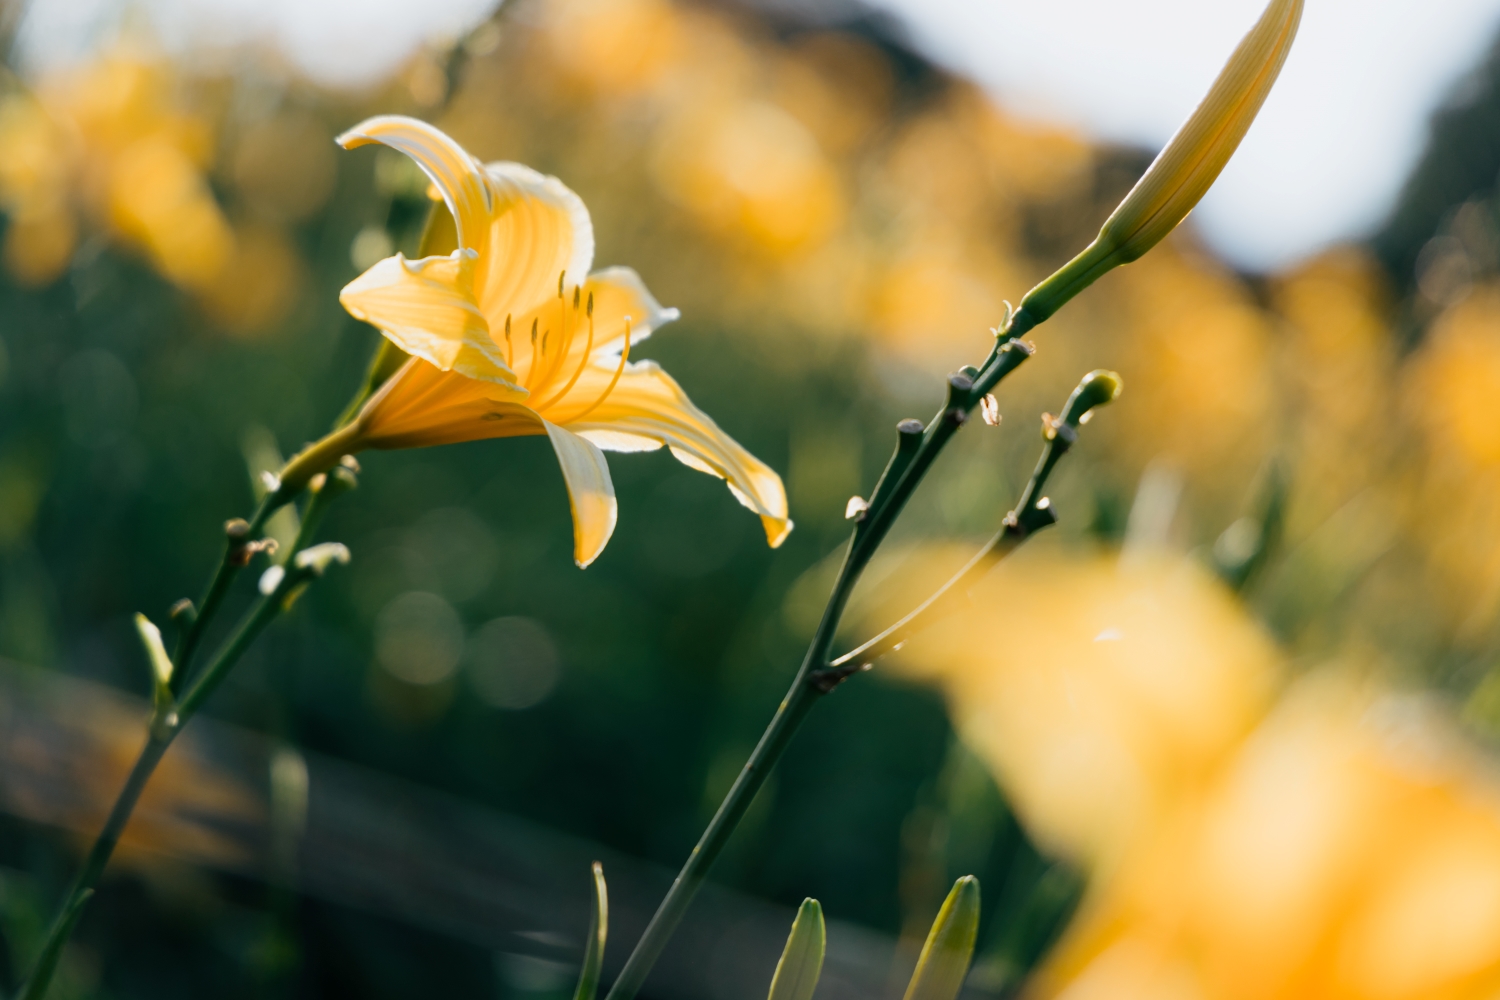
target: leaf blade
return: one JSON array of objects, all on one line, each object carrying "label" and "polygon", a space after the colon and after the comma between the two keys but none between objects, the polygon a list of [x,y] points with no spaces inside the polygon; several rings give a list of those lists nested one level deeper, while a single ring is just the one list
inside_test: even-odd
[{"label": "leaf blade", "polygon": [[973,956],[978,928],[980,908],[979,881],[972,876],[964,876],[957,881],[944,902],[925,942],[904,1000],[955,1000],[963,985]]},{"label": "leaf blade", "polygon": [[600,980],[608,927],[608,893],[601,863],[596,861],[592,866],[594,889],[594,905],[591,915],[584,959],[577,987],[574,996],[574,1000],[594,1000]]},{"label": "leaf blade", "polygon": [[153,684],[153,701],[158,711],[166,710],[171,705],[171,690],[170,685],[173,669],[173,663],[165,648],[160,631],[144,614],[136,613],[134,621],[137,632],[147,656],[151,668]]},{"label": "leaf blade", "polygon": [[810,1000],[820,976],[826,950],[826,927],[820,904],[816,899],[807,898],[803,902],[793,923],[786,945],[777,965],[767,1000]]}]

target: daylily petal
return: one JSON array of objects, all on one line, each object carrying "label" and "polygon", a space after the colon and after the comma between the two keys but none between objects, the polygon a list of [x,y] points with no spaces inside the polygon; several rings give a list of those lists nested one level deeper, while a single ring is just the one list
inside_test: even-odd
[{"label": "daylily petal", "polygon": [[483,250],[478,242],[484,239],[494,207],[494,199],[481,164],[441,130],[425,122],[405,116],[383,115],[367,119],[338,137],[336,141],[347,150],[371,143],[384,144],[411,157],[433,182],[456,220],[460,246]]},{"label": "daylily petal", "polygon": [[489,334],[489,328],[472,295],[475,254],[473,250],[459,250],[446,257],[430,257],[410,262],[402,254],[380,261],[344,288],[339,299],[352,316],[377,326],[395,345],[443,370],[455,370],[479,380],[514,384],[517,380]]},{"label": "daylily petal", "polygon": [[483,167],[494,202],[486,225],[475,287],[476,297],[497,336],[503,328],[506,317],[529,312],[556,300],[560,274],[568,290],[583,281],[593,260],[594,242],[592,224],[586,207],[579,196],[554,177],[546,176],[518,163],[491,163]]},{"label": "daylily petal", "polygon": [[[567,408],[549,416],[604,448],[615,449],[622,444],[652,442],[667,445],[675,456],[686,465],[726,480],[732,493],[745,506],[760,515],[771,547],[779,546],[791,529],[784,486],[779,476],[720,429],[711,418],[692,403],[678,384],[653,361],[628,364],[611,391],[595,406],[592,401],[607,390],[616,370],[607,360],[590,364],[569,399]],[[586,411],[574,407],[575,398],[589,407]]]},{"label": "daylily petal", "polygon": [[575,561],[580,568],[588,567],[603,550],[615,528],[617,519],[617,504],[607,464],[603,453],[595,444],[568,430],[550,422],[543,422],[553,445],[567,485],[574,522],[575,546]]},{"label": "daylily petal", "polygon": [[631,268],[618,266],[601,269],[590,276],[586,291],[594,296],[595,341],[592,353],[596,356],[603,354],[618,356],[624,344],[627,317],[629,322],[631,346],[638,344],[663,325],[677,320],[680,316],[679,310],[661,305],[647,288],[638,273]]},{"label": "daylily petal", "polygon": [[360,424],[360,446],[381,449],[423,447],[494,438],[543,434],[543,421],[524,403],[525,391],[513,386],[470,378],[456,371],[443,371],[420,358],[412,358],[371,397],[355,420]]}]

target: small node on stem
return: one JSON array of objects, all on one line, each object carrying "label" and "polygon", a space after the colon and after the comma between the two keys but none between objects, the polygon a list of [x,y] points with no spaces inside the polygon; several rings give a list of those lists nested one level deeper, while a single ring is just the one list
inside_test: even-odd
[{"label": "small node on stem", "polygon": [[355,456],[350,454],[345,454],[340,458],[339,463],[342,467],[356,474],[362,470],[359,462]]},{"label": "small node on stem", "polygon": [[[907,418],[897,424],[898,438],[896,448],[870,496],[865,509],[877,505],[899,481],[920,448],[925,432],[925,426],[918,420]],[[858,523],[864,523],[864,512],[859,512]]]},{"label": "small node on stem", "polygon": [[247,540],[250,533],[250,524],[240,517],[226,521],[224,528],[228,546],[225,560],[230,566],[243,567],[249,563],[254,554]]},{"label": "small node on stem", "polygon": [[948,381],[949,390],[947,403],[944,414],[945,418],[960,426],[968,419],[969,398],[974,386],[973,377],[961,371],[949,376]]},{"label": "small node on stem", "polygon": [[181,628],[191,627],[197,616],[196,607],[191,599],[183,598],[174,603],[169,610],[169,618]]},{"label": "small node on stem", "polygon": [[863,663],[853,661],[837,666],[830,666],[808,673],[807,683],[822,694],[829,694],[853,674],[870,670],[874,664],[867,662]]},{"label": "small node on stem", "polygon": [[1065,448],[1076,442],[1077,438],[1076,428],[1061,417],[1056,417],[1049,413],[1043,413],[1041,418],[1042,426],[1042,436],[1045,441],[1059,443]]},{"label": "small node on stem", "polygon": [[863,520],[869,508],[869,503],[860,496],[856,495],[849,498],[846,504],[845,519],[859,521]]},{"label": "small node on stem", "polygon": [[1065,405],[1063,419],[1075,427],[1085,422],[1091,411],[1098,406],[1106,405],[1118,398],[1123,389],[1122,379],[1117,373],[1102,369],[1091,372],[1082,379]]}]

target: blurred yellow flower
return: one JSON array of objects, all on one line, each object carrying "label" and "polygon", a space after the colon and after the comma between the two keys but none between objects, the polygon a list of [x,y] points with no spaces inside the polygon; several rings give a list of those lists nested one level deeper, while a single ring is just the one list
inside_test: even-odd
[{"label": "blurred yellow flower", "polygon": [[6,269],[21,282],[36,285],[45,284],[57,276],[70,261],[76,241],[76,226],[69,201],[71,177],[71,147],[64,132],[37,100],[23,94],[11,94],[0,100],[0,192],[0,205],[10,218],[3,252]]},{"label": "blurred yellow flower", "polygon": [[1138,259],[1170,233],[1193,209],[1219,175],[1249,129],[1274,84],[1294,40],[1302,14],[1303,0],[1271,0],[1258,22],[1244,38],[1201,103],[1106,222],[1096,240],[1084,252],[1026,295],[1020,306],[1033,324],[1043,321],[1084,288],[1115,267]]},{"label": "blurred yellow flower", "polygon": [[367,120],[339,139],[347,147],[380,142],[411,156],[430,177],[452,212],[459,250],[411,262],[400,255],[379,262],[345,288],[340,299],[352,315],[370,322],[412,358],[369,399],[353,422],[293,460],[283,475],[293,485],[351,451],[367,448],[406,448],[491,438],[546,434],[552,442],[569,490],[575,525],[575,560],[585,567],[601,553],[616,524],[616,501],[602,450],[645,451],[667,446],[683,464],[726,480],[737,500],[761,516],[771,546],[779,545],[791,528],[781,478],[717,427],[654,362],[628,362],[631,347],[678,313],[659,306],[634,271],[619,267],[588,274],[594,247],[591,220],[580,198],[559,181],[512,162],[481,165],[444,133],[415,119],[387,115]]},{"label": "blurred yellow flower", "polygon": [[748,235],[760,251],[774,257],[807,250],[828,239],[844,220],[845,200],[841,180],[813,133],[786,110],[767,100],[707,100],[683,115],[658,137],[655,167],[663,193],[685,205],[705,225],[724,232]]},{"label": "blurred yellow flower", "polygon": [[13,93],[0,104],[0,146],[7,164],[0,168],[0,205],[12,218],[4,253],[8,271],[26,283],[43,284],[56,278],[68,264],[76,243],[77,216],[82,209],[148,254],[154,266],[172,282],[196,291],[207,289],[224,271],[235,253],[234,235],[202,172],[212,146],[207,122],[175,110],[164,65],[122,47],[83,67],[42,80],[35,97]]},{"label": "blurred yellow flower", "polygon": [[630,94],[647,87],[669,67],[679,42],[678,15],[672,4],[659,0],[554,0],[543,8],[555,59],[569,77],[601,93]]},{"label": "blurred yellow flower", "polygon": [[[1219,584],[1193,563],[1162,558],[1076,560],[1035,548],[1009,560],[972,591],[974,610],[911,640],[899,659],[905,673],[938,681],[947,694],[958,730],[976,753],[990,764],[1025,824],[1045,845],[1099,872],[1110,870],[1161,827],[1185,795],[1201,786],[1260,716],[1277,678],[1277,656],[1271,643]],[[905,568],[880,621],[914,605],[945,572],[927,573],[922,564],[944,558],[934,553]]]},{"label": "blurred yellow flower", "polygon": [[[1479,754],[1462,743],[1450,718],[1431,701],[1391,694],[1330,671],[1305,676],[1270,706],[1279,673],[1277,652],[1231,596],[1188,561],[1073,559],[1038,549],[1006,565],[974,592],[976,610],[913,640],[902,656],[906,671],[942,684],[966,742],[993,768],[1023,822],[1045,845],[1085,864],[1091,875],[1090,893],[1065,937],[1031,983],[1026,996],[1070,1000],[1481,1000],[1500,992],[1500,782]],[[926,575],[920,565],[904,574],[914,582]]]},{"label": "blurred yellow flower", "polygon": [[1376,695],[1337,678],[1315,676],[1300,683],[1241,749],[1207,794],[1185,803],[1178,821],[1093,898],[1033,986],[1033,997],[1127,998],[1437,1000],[1493,997],[1500,988],[1500,783],[1475,753],[1459,744],[1446,717],[1417,699]]}]

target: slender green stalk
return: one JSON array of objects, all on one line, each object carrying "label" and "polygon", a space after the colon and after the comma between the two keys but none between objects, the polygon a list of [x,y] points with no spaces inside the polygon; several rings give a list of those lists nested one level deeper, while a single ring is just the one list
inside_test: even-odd
[{"label": "slender green stalk", "polygon": [[789,690],[749,758],[672,885],[605,1000],[633,1000],[713,865],[769,774],[813,706],[848,674],[827,668],[828,655],[847,604],[862,573],[942,449],[965,422],[971,409],[1001,380],[1029,357],[1031,349],[1014,338],[999,343],[978,374],[950,376],[948,404],[928,423],[915,450],[900,446],[856,528],[822,618]]},{"label": "slender green stalk", "polygon": [[287,582],[260,600],[230,640],[203,672],[174,710],[168,707],[155,713],[151,722],[148,739],[114,804],[103,828],[94,843],[43,948],[43,955],[53,956],[52,969],[41,963],[18,995],[17,1000],[42,1000],[49,985],[56,957],[89,896],[93,894],[147,783],[168,749],[187,721],[221,682],[250,645],[282,608]]},{"label": "slender green stalk", "polygon": [[[87,857],[44,944],[36,967],[15,1000],[42,1000],[48,989],[61,951],[86,902],[91,898],[145,787],[166,752],[186,724],[223,681],[254,641],[310,580],[323,572],[323,564],[299,561],[294,554],[289,571],[252,608],[231,637],[176,702],[159,702],[150,722],[147,742],[131,771]],[[352,475],[335,489],[321,488],[308,508],[313,517],[306,519],[294,551],[301,551],[312,535],[307,521],[316,522],[329,501],[352,486]],[[219,582],[244,564],[227,554],[210,587],[209,595],[220,594],[212,603],[206,599],[204,621],[216,608],[228,583]],[[273,493],[262,505],[251,525],[256,531],[270,511],[280,506]],[[253,533],[238,532],[242,539]]]},{"label": "slender green stalk", "polygon": [[244,530],[226,532],[225,550],[193,617],[180,637],[174,660],[171,687],[174,694],[181,689],[191,669],[191,662],[208,624],[215,616],[235,577],[247,563],[245,541],[256,539],[269,517],[286,501],[276,502],[277,492],[273,490],[263,498]]},{"label": "slender green stalk", "polygon": [[830,663],[828,669],[842,675],[864,668],[901,646],[909,637],[962,605],[974,584],[1029,537],[1057,521],[1049,500],[1040,494],[1057,465],[1076,441],[1079,427],[1094,407],[1113,401],[1120,391],[1119,378],[1114,373],[1099,371],[1088,374],[1070,396],[1059,418],[1044,417],[1044,449],[1013,510],[1008,514],[1002,527],[959,572],[912,612],[880,634]]},{"label": "slender green stalk", "polygon": [[33,973],[17,994],[16,1000],[40,1000],[45,996],[60,957],[62,948],[81,914],[84,905],[92,895],[145,786],[175,735],[175,729],[166,732],[153,720],[150,735],[111,810],[104,826],[91,848],[68,896],[50,930]]}]

